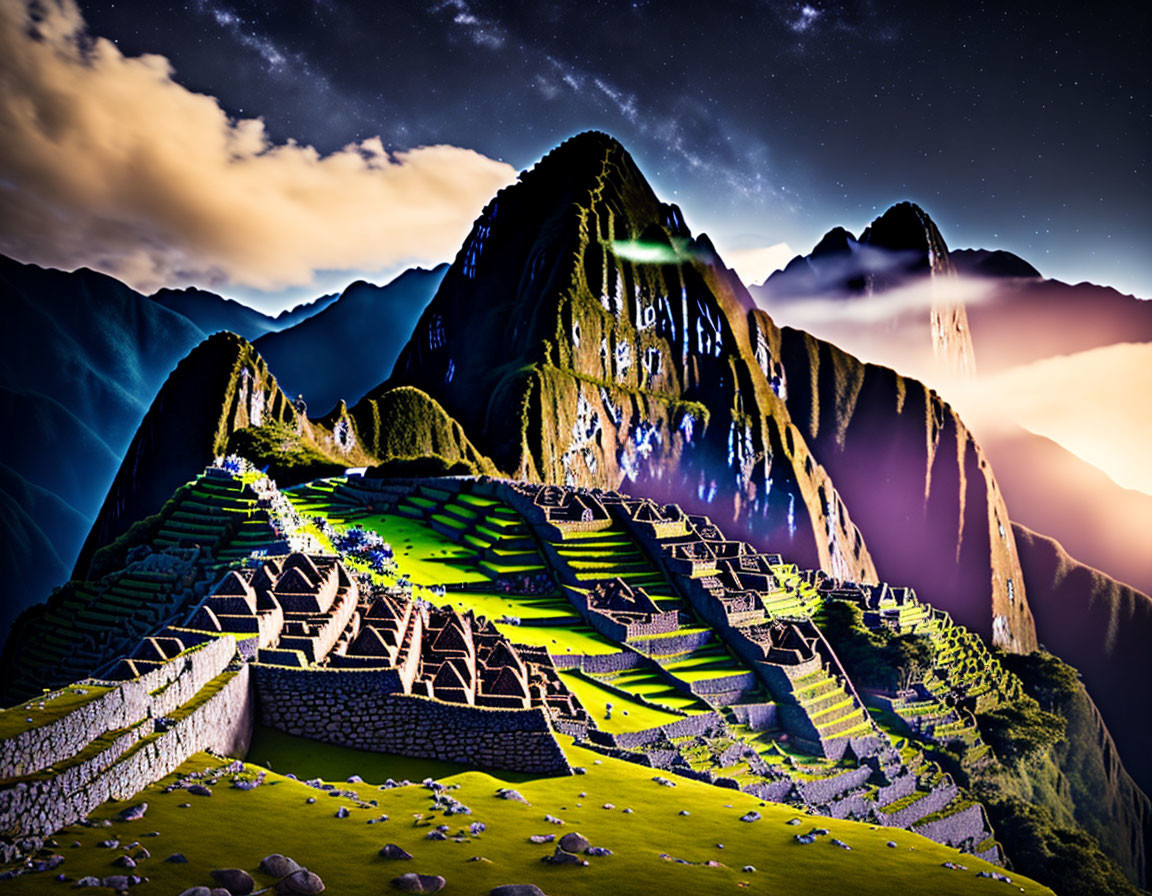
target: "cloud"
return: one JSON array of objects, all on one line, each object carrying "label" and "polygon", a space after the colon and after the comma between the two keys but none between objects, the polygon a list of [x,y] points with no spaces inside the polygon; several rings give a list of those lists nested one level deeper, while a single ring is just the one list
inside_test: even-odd
[{"label": "cloud", "polygon": [[1146,399],[1152,392],[1152,344],[1122,343],[1064,356],[1049,358],[975,380],[949,384],[946,396],[966,418],[985,428],[1012,423],[1052,440],[1104,472],[1122,486],[1152,494],[1152,470],[1149,466],[1147,446],[1152,443],[1152,408]]},{"label": "cloud", "polygon": [[516,177],[514,168],[467,149],[441,145],[391,153],[374,137],[326,155],[295,142],[271,143],[260,119],[231,119],[213,97],[195,93],[176,82],[169,60],[157,55],[124,56],[112,42],[89,35],[74,0],[49,0],[29,6],[19,0],[0,0],[0,250],[23,260],[67,268],[89,265],[146,290],[169,284],[237,284],[265,290],[307,284],[319,269],[381,269],[401,264],[437,262],[454,254],[483,203]]},{"label": "cloud", "polygon": [[771,246],[749,249],[722,251],[725,262],[735,270],[745,284],[759,284],[775,271],[784,267],[797,253],[785,241]]}]

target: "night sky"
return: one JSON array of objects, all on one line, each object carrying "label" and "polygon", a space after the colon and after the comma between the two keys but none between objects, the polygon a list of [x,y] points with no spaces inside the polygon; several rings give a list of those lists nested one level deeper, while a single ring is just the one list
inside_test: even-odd
[{"label": "night sky", "polygon": [[[692,230],[709,232],[725,257],[782,243],[806,253],[824,231],[840,223],[857,233],[889,204],[907,197],[926,207],[953,248],[978,246],[1016,251],[1048,276],[1105,283],[1152,298],[1152,183],[1152,97],[1147,49],[1152,38],[1148,4],[968,3],[775,2],[490,3],[466,0],[422,4],[328,0],[282,3],[205,1],[174,6],[153,0],[79,3],[90,34],[110,38],[128,58],[148,52],[167,57],[181,86],[216,98],[230,117],[262,119],[271,142],[313,145],[322,155],[377,135],[389,151],[434,144],[460,146],[523,169],[563,138],[586,128],[606,129],[628,147],[662,198],[680,203]],[[232,294],[245,291],[234,276]]]}]

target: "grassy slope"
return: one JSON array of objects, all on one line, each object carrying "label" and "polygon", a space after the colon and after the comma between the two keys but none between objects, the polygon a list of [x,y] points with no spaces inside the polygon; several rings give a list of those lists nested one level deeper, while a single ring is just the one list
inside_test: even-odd
[{"label": "grassy slope", "polygon": [[[795,812],[742,794],[682,779],[674,790],[654,783],[650,769],[605,758],[569,745],[571,761],[588,767],[586,776],[511,782],[531,805],[496,798],[507,779],[476,772],[453,773],[440,780],[460,786],[451,794],[472,808],[472,816],[437,817],[433,823],[450,823],[453,833],[474,821],[485,822],[487,831],[462,843],[425,840],[429,825],[417,826],[412,817],[429,810],[429,792],[418,785],[382,792],[371,786],[386,777],[453,771],[340,749],[279,737],[271,741],[258,736],[255,754],[280,767],[292,766],[300,777],[324,772],[338,781],[354,772],[370,779],[368,784],[348,785],[380,806],[366,810],[271,773],[268,784],[248,793],[218,784],[211,799],[161,791],[168,778],[130,800],[150,803],[146,821],[91,828],[75,827],[59,834],[68,875],[115,873],[114,852],[93,845],[109,837],[142,842],[154,855],[139,868],[151,881],[132,889],[135,894],[168,894],[209,880],[209,869],[238,866],[254,871],[263,855],[277,851],[293,857],[320,875],[332,893],[386,893],[389,879],[407,871],[442,874],[448,881],[444,894],[485,894],[500,884],[534,882],[552,896],[607,893],[736,892],[744,886],[775,894],[895,893],[974,894],[1008,892],[1002,884],[975,876],[986,864],[906,832],[820,818],[789,827]],[[576,829],[614,852],[613,856],[590,859],[590,867],[552,867],[539,862],[552,848],[527,842],[530,834],[565,833]],[[7,893],[36,894],[67,888],[40,874],[7,882]],[[853,846],[851,851],[836,849],[824,837],[808,847],[795,844],[791,838],[816,824]],[[399,844],[417,857],[411,862],[387,862],[376,851],[388,841]],[[201,753],[183,767],[186,772],[219,762]],[[163,857],[178,850],[188,856],[188,865],[164,864]],[[124,804],[106,803],[93,818],[112,818]],[[758,823],[740,823],[739,817],[753,808],[764,816]],[[969,871],[948,871],[940,863],[961,860]],[[1019,881],[1027,894],[1051,892],[1030,882]],[[565,819],[563,828],[544,822],[546,813]],[[702,864],[684,865],[660,857],[662,853]],[[339,805],[349,805],[351,817],[336,819]],[[379,825],[365,823],[383,813],[392,819]],[[759,871],[741,871],[749,863]],[[66,848],[75,839],[82,847]]]}]

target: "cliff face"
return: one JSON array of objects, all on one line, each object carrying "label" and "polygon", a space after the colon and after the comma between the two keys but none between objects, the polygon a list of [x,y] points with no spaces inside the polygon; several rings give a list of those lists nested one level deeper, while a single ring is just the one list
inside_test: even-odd
[{"label": "cliff face", "polygon": [[751,298],[704,239],[692,239],[676,206],[661,204],[622,146],[603,134],[587,133],[567,141],[488,204],[399,358],[388,385],[410,384],[435,397],[503,471],[524,479],[623,489],[677,500],[796,560],[866,582],[876,579],[871,558],[842,501],[753,355],[748,326]]},{"label": "cliff face", "polygon": [[1037,636],[1046,647],[1079,670],[1134,780],[1146,792],[1152,789],[1152,723],[1146,710],[1152,703],[1152,598],[1076,561],[1055,541],[1019,525],[1013,525],[1024,575],[1031,594],[1037,595]]},{"label": "cliff face", "polygon": [[788,408],[851,510],[867,541],[882,578],[914,586],[919,594],[1000,646],[1017,652],[1036,648],[1033,622],[1007,511],[993,472],[975,439],[952,408],[930,389],[885,367],[867,364],[801,331],[776,327],[763,311],[751,315],[764,364],[782,369]]}]

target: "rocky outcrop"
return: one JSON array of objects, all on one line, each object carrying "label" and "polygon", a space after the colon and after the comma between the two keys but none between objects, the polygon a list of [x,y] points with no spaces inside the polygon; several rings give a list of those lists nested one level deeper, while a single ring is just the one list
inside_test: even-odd
[{"label": "rocky outcrop", "polygon": [[1135,782],[1147,792],[1152,786],[1152,725],[1145,708],[1152,705],[1152,654],[1147,647],[1152,641],[1152,598],[1074,560],[1053,540],[1014,523],[1013,528],[1029,593],[1037,596],[1037,635],[1048,649],[1079,670]]}]

